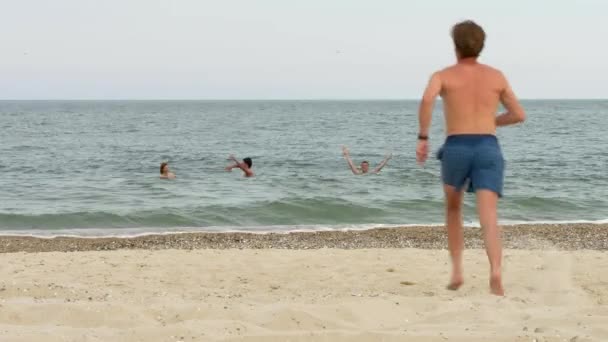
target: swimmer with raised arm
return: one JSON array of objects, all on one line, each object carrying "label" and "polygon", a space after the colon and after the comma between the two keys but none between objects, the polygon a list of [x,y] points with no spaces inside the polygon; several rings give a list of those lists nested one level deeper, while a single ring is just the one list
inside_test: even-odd
[{"label": "swimmer with raised arm", "polygon": [[[476,193],[479,219],[483,232],[485,246],[490,265],[490,291],[496,295],[504,295],[501,270],[502,251],[500,229],[497,223],[497,202],[503,191],[504,161],[498,141],[495,135],[497,127],[519,123],[525,121],[525,114],[507,80],[501,71],[480,63],[477,60],[484,46],[485,40],[485,31],[473,21],[465,21],[455,25],[452,29],[452,37],[457,59],[457,63],[433,74],[421,100],[419,110],[419,129],[416,153],[418,162],[422,164],[426,161],[429,149],[428,137],[434,103],[438,95],[442,97],[446,127],[447,137],[437,156],[441,161],[441,174],[445,196],[446,210],[446,223],[448,234],[448,246],[452,262],[452,273],[448,289],[457,290],[463,283],[462,255],[464,247],[462,220],[463,193],[465,189]],[[495,116],[500,102],[508,110],[503,114]]]},{"label": "swimmer with raised arm", "polygon": [[356,167],[350,157],[349,149],[345,146],[342,147],[344,157],[347,163],[353,174],[357,175],[368,174],[368,173],[377,174],[385,167],[388,162],[392,157],[392,154],[387,154],[382,162],[374,169],[370,173],[369,168],[369,161],[362,161],[359,168]]},{"label": "swimmer with raised arm", "polygon": [[234,155],[230,155],[228,159],[234,162],[234,164],[230,165],[225,168],[226,171],[230,171],[235,168],[239,168],[240,169],[244,172],[244,176],[247,177],[252,177],[254,176],[254,172],[252,170],[252,159],[250,158],[245,158],[241,161],[237,160]]}]

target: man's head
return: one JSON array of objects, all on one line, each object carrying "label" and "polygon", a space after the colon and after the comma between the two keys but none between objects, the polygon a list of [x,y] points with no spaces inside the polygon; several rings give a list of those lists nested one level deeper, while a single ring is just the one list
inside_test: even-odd
[{"label": "man's head", "polygon": [[369,169],[369,162],[367,161],[363,161],[362,163],[361,161],[360,167],[361,165],[361,170],[363,173],[367,173]]},{"label": "man's head", "polygon": [[168,163],[164,162],[162,164],[161,162],[160,169],[160,173],[161,175],[165,173],[166,172],[168,172]]},{"label": "man's head", "polygon": [[252,166],[252,159],[250,158],[244,158],[243,161],[250,169]]},{"label": "man's head", "polygon": [[452,29],[452,37],[458,59],[471,58],[475,58],[479,56],[484,47],[485,39],[485,33],[481,26],[472,21],[468,20],[455,24]]}]

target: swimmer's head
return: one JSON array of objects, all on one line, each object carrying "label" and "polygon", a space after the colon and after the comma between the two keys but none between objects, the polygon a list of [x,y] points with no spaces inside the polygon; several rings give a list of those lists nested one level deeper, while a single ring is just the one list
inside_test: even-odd
[{"label": "swimmer's head", "polygon": [[363,161],[362,163],[361,161],[360,167],[361,165],[361,170],[363,173],[367,173],[369,169],[369,162],[367,161]]},{"label": "swimmer's head", "polygon": [[458,59],[467,58],[475,58],[479,56],[484,47],[485,39],[485,33],[481,26],[472,21],[468,20],[455,24],[451,33]]},{"label": "swimmer's head", "polygon": [[168,163],[164,162],[162,164],[161,162],[160,169],[160,173],[161,175],[165,173],[165,172],[169,172]]},{"label": "swimmer's head", "polygon": [[250,158],[244,158],[243,161],[246,165],[247,163],[247,165],[250,169],[252,166],[252,159]]}]

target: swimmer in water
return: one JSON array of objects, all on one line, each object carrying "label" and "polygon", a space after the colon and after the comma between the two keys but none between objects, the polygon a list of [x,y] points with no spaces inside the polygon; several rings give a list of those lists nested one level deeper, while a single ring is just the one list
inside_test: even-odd
[{"label": "swimmer in water", "polygon": [[170,170],[167,162],[163,162],[160,166],[160,178],[163,179],[175,179],[176,177],[174,173],[170,172]]},{"label": "swimmer in water", "polygon": [[254,175],[253,171],[252,170],[252,159],[250,158],[245,158],[240,162],[236,159],[234,155],[230,155],[228,159],[234,162],[234,164],[230,165],[225,168],[226,171],[232,171],[232,169],[237,168],[241,169],[244,173],[245,178],[246,177],[253,177]]},{"label": "swimmer in water", "polygon": [[353,173],[353,174],[358,175],[367,174],[369,173],[378,174],[387,163],[392,158],[392,154],[387,154],[382,162],[374,169],[370,173],[369,168],[369,161],[362,161],[359,168],[356,167],[350,157],[349,151],[347,147],[343,146],[342,148],[344,157],[346,160],[348,165]]}]

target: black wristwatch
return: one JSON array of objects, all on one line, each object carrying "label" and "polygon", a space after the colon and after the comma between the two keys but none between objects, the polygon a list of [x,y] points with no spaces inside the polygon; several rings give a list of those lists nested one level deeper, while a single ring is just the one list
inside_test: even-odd
[{"label": "black wristwatch", "polygon": [[418,140],[427,140],[429,139],[428,135],[424,135],[418,134]]}]

